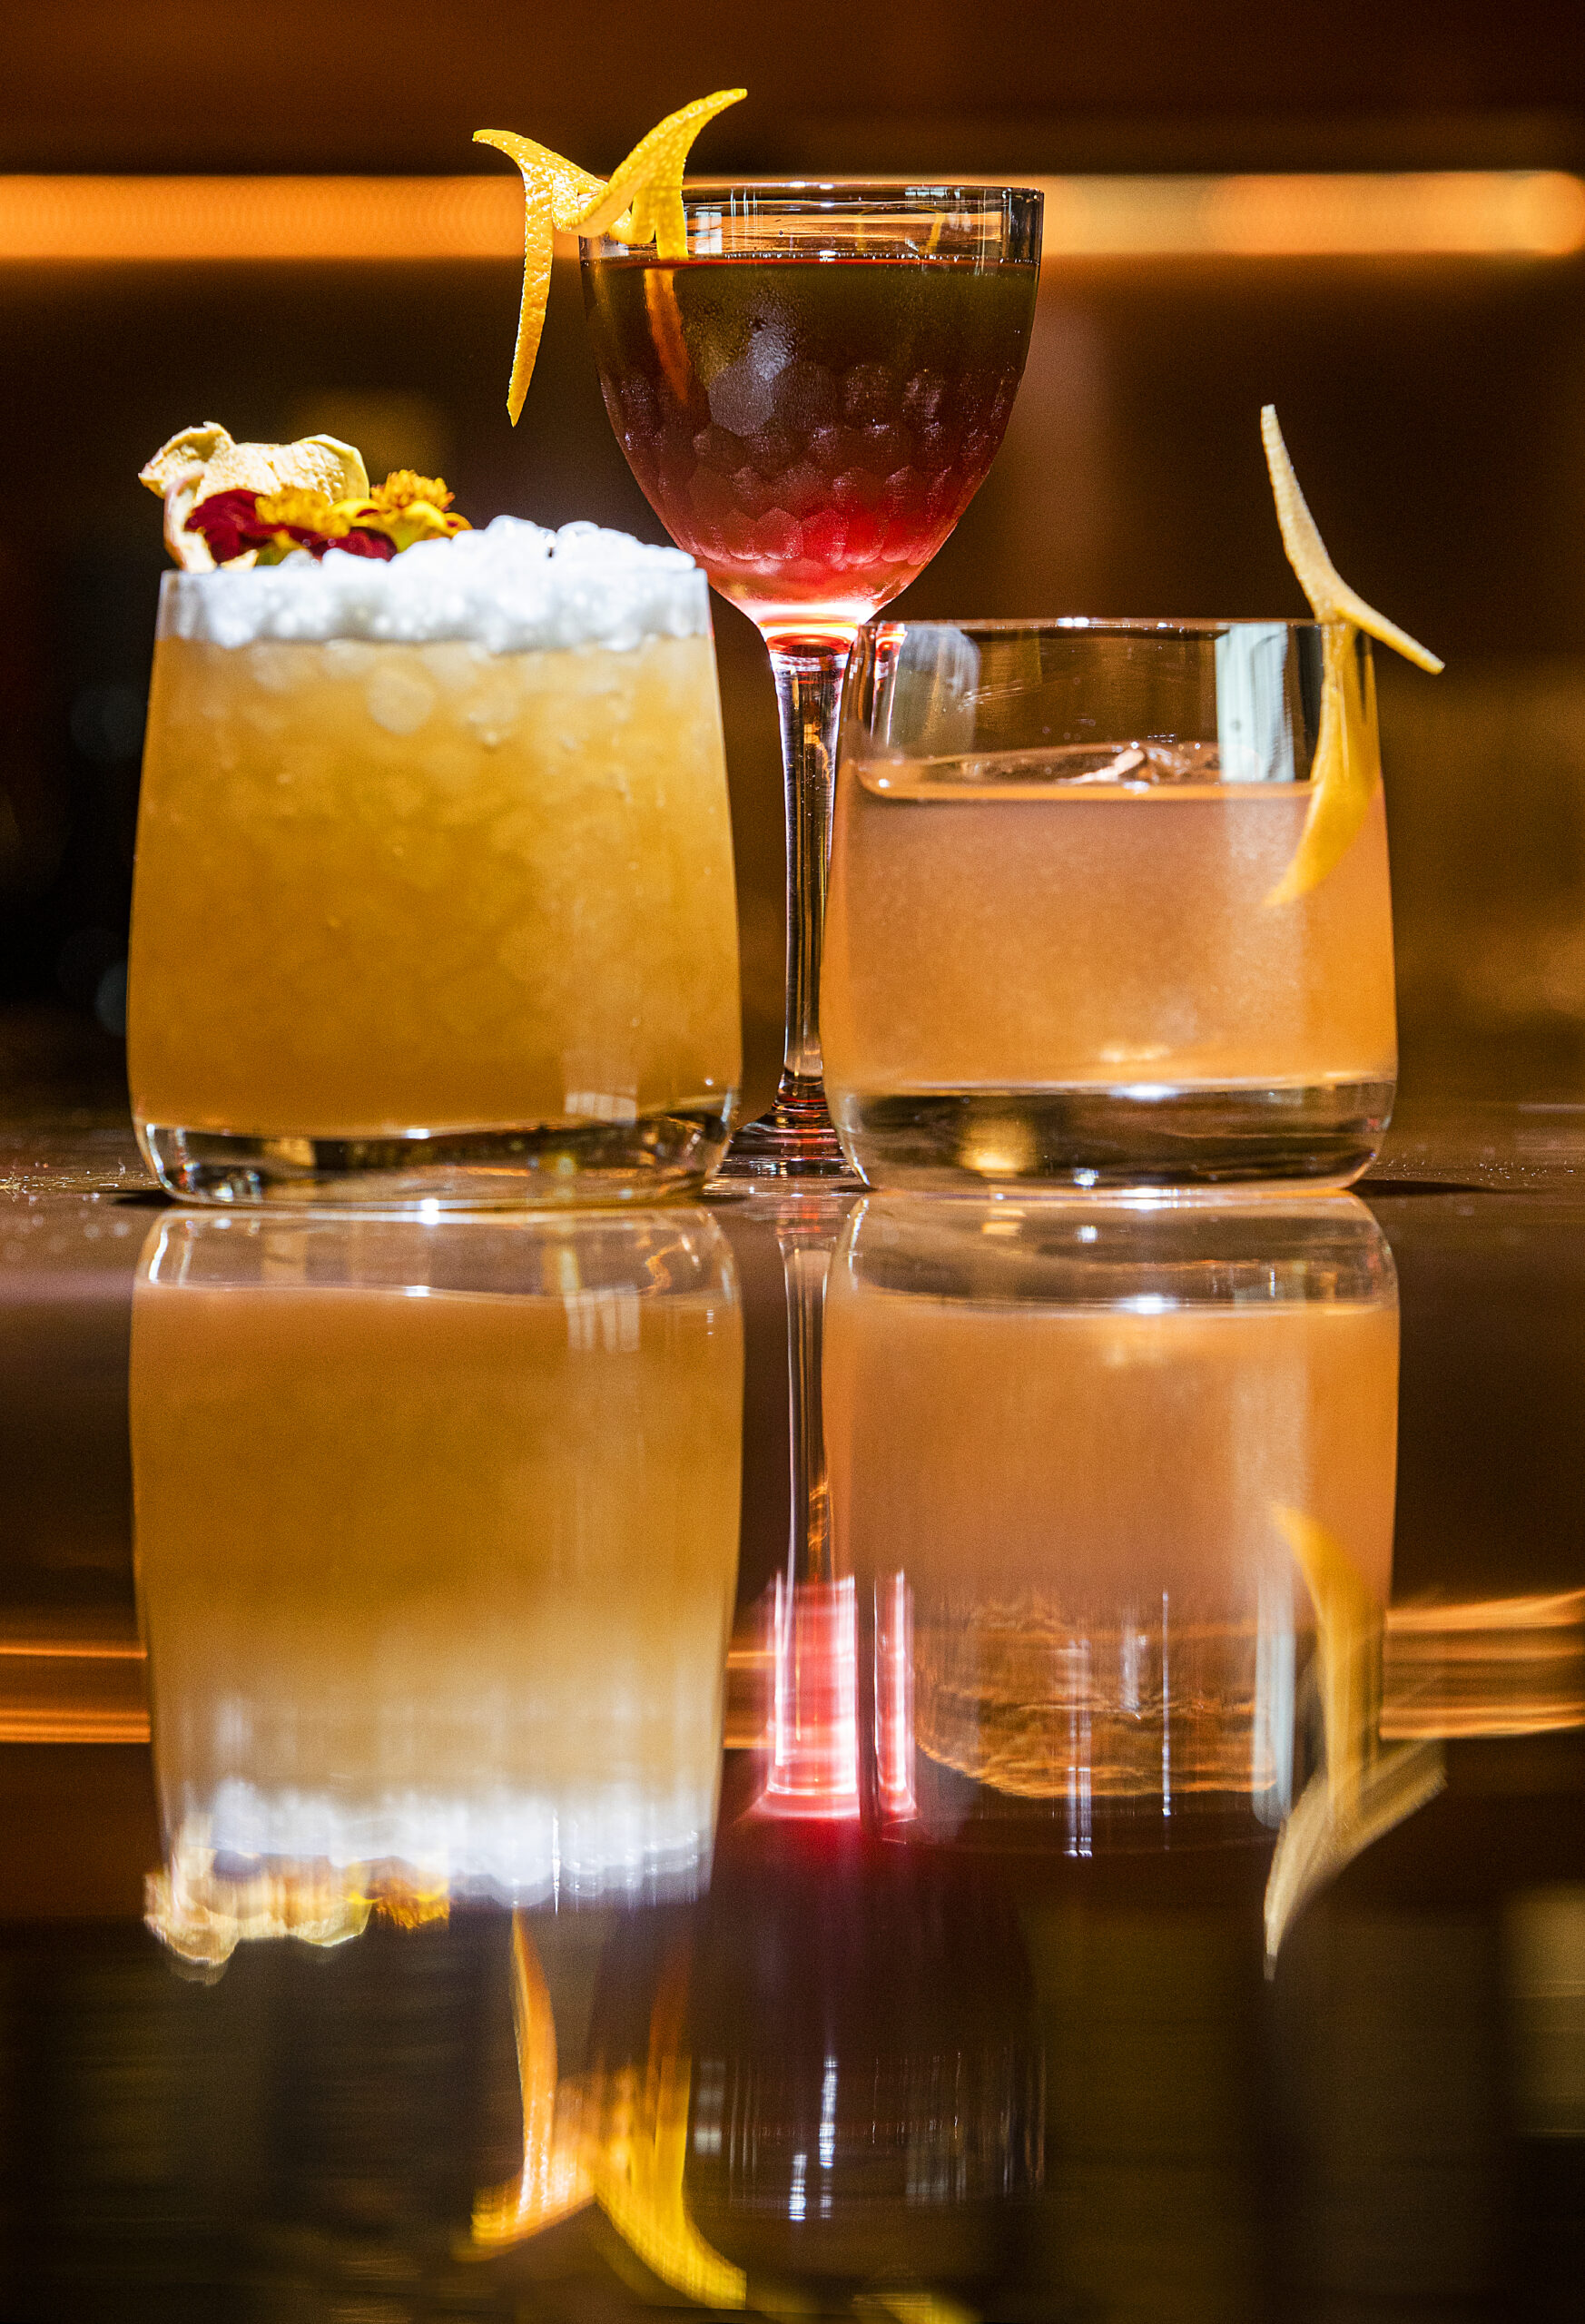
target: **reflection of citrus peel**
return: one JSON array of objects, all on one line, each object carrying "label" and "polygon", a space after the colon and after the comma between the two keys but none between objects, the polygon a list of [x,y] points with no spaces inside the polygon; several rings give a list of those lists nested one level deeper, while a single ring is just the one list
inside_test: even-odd
[{"label": "reflection of citrus peel", "polygon": [[523,1915],[513,1915],[513,1994],[523,2118],[524,2162],[518,2179],[482,2193],[475,2204],[468,2255],[477,2258],[527,2240],[595,2201],[624,2242],[663,2284],[714,2310],[742,2309],[746,2302],[747,2277],[704,2240],[694,2225],[684,2196],[691,2070],[682,2048],[686,1994],[686,1957],[675,1957],[655,1999],[645,2082],[640,2090],[631,2070],[559,2082],[554,2015],[547,1986]]},{"label": "reflection of citrus peel", "polygon": [[645,270],[644,288],[651,334],[663,372],[680,404],[687,402],[691,367],[684,335],[672,269],[656,267]]},{"label": "reflection of citrus peel", "polygon": [[1327,622],[1323,632],[1323,680],[1317,743],[1311,771],[1311,801],[1301,839],[1279,881],[1265,900],[1269,907],[1293,902],[1312,891],[1339,862],[1366,820],[1381,775],[1376,724],[1373,669],[1358,649],[1356,630],[1350,622]]},{"label": "reflection of citrus peel", "polygon": [[1356,646],[1355,631],[1363,630],[1432,674],[1442,671],[1442,662],[1363,600],[1338,575],[1308,509],[1282,436],[1274,406],[1262,410],[1262,433],[1285,550],[1318,622],[1324,625],[1323,684],[1319,732],[1311,773],[1311,803],[1303,835],[1281,881],[1265,901],[1272,907],[1295,901],[1316,887],[1339,862],[1365,821],[1380,778],[1373,676]]},{"label": "reflection of citrus peel", "polygon": [[1325,1759],[1285,1818],[1271,1864],[1265,1902],[1267,1974],[1272,1974],[1285,1933],[1304,1904],[1363,1851],[1436,1796],[1444,1782],[1441,1746],[1414,1743],[1383,1746],[1380,1738],[1383,1614],[1346,1547],[1312,1515],[1279,1503],[1270,1512],[1287,1543],[1314,1605],[1316,1622],[1316,1672]]},{"label": "reflection of citrus peel", "polygon": [[507,397],[508,414],[514,425],[520,416],[541,338],[550,281],[555,233],[606,234],[633,246],[654,241],[658,259],[686,259],[686,237],[680,187],[688,151],[709,120],[747,94],[737,89],[715,93],[683,107],[650,131],[607,181],[601,181],[544,146],[511,132],[486,130],[476,133],[475,141],[493,145],[517,162],[523,175],[526,199],[525,265],[519,323]]}]

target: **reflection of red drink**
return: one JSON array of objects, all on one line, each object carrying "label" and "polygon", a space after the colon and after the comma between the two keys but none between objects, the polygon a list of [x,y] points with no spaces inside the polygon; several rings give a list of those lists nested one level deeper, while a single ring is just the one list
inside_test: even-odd
[{"label": "reflection of red drink", "polygon": [[937,552],[986,474],[1003,435],[1027,355],[1039,267],[920,258],[705,259],[664,267],[641,253],[588,262],[583,274],[591,334],[609,416],[639,483],[674,539],[704,565],[715,586],[763,622],[772,610],[861,618],[898,594]]}]

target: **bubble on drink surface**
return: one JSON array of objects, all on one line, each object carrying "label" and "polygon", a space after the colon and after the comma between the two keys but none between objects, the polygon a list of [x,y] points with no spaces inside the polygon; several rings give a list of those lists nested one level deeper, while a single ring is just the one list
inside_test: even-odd
[{"label": "bubble on drink surface", "polygon": [[273,643],[383,642],[420,645],[467,639],[495,654],[588,645],[625,652],[651,638],[707,635],[709,625],[706,577],[684,551],[648,545],[588,523],[569,524],[556,532],[505,516],[485,528],[414,546],[389,561],[362,558],[332,549],[317,563],[306,554],[290,556],[275,566],[164,576],[158,635],[231,648]]}]

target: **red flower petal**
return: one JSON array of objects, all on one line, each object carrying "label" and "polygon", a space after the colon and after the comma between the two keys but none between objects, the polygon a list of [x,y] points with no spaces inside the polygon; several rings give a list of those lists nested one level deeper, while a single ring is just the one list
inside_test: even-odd
[{"label": "red flower petal", "polygon": [[199,502],[188,516],[185,529],[200,533],[218,564],[227,563],[269,536],[256,523],[257,491],[236,487],[215,494]]}]

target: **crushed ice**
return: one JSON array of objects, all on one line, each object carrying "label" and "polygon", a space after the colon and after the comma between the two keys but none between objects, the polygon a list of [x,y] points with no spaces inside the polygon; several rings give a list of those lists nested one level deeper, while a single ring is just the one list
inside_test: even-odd
[{"label": "crushed ice", "polygon": [[416,546],[386,562],[362,558],[332,549],[318,564],[305,553],[290,556],[278,566],[209,573],[167,573],[162,591],[159,635],[238,648],[263,640],[310,642],[348,639],[418,644],[468,639],[497,653],[591,645],[628,651],[648,638],[701,635],[709,625],[706,578],[681,549],[654,547],[583,521],[552,531],[520,519],[499,516],[487,527]]}]

